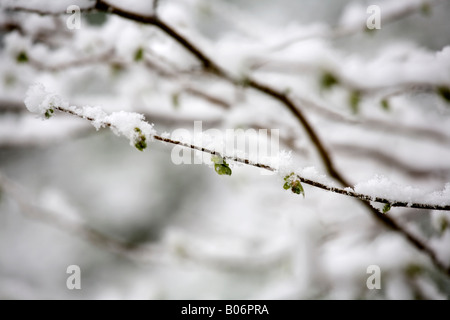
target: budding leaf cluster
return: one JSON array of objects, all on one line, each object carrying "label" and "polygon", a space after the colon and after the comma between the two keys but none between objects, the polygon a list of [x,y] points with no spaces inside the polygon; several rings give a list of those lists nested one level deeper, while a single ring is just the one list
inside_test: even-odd
[{"label": "budding leaf cluster", "polygon": [[180,95],[179,93],[175,93],[173,94],[172,95],[172,104],[174,108],[174,109],[178,109],[180,105]]},{"label": "budding leaf cluster", "polygon": [[353,114],[358,114],[361,100],[361,92],[356,90],[352,92],[351,93],[349,97],[349,103],[351,110]]},{"label": "budding leaf cluster", "polygon": [[294,173],[290,173],[292,174],[285,176],[284,180],[285,182],[284,186],[282,187],[286,190],[291,189],[292,192],[296,194],[302,194],[304,198],[305,197],[305,193],[302,185],[301,184],[299,177]]},{"label": "budding leaf cluster", "polygon": [[380,101],[382,102],[380,103],[383,110],[388,111],[390,110],[390,104],[388,99],[384,99]]},{"label": "budding leaf cluster", "polygon": [[144,55],[144,51],[142,47],[140,47],[135,51],[134,60],[137,62],[143,60]]},{"label": "budding leaf cluster", "polygon": [[25,51],[21,51],[17,54],[16,59],[16,61],[19,63],[24,63],[28,62],[29,59],[27,53]]},{"label": "budding leaf cluster", "polygon": [[325,72],[322,76],[320,80],[320,85],[322,89],[327,90],[328,90],[335,86],[339,84],[339,80],[338,79],[333,73],[329,72]]},{"label": "budding leaf cluster", "polygon": [[136,134],[134,141],[134,146],[140,151],[142,151],[146,149],[147,147],[146,136],[143,134],[141,129],[137,127],[134,130]]},{"label": "budding leaf cluster", "polygon": [[231,169],[224,159],[220,156],[214,155],[211,159],[214,163],[214,168],[217,174],[218,173],[220,175],[229,175],[229,177],[232,173],[232,171]]},{"label": "budding leaf cluster", "polygon": [[53,109],[50,109],[46,110],[46,111],[44,115],[46,119],[47,119],[51,118],[54,113],[54,110]]}]

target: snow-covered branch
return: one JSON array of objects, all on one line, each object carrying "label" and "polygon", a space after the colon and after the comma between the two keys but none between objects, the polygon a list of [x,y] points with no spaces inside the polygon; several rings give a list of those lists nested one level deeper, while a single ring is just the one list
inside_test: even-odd
[{"label": "snow-covered branch", "polygon": [[[178,145],[187,148],[209,154],[213,156],[218,156],[224,159],[274,172],[279,170],[266,164],[256,162],[243,158],[221,153],[217,151],[179,140],[161,136],[153,129],[153,125],[145,121],[143,115],[121,111],[110,115],[106,114],[100,107],[83,107],[69,106],[69,103],[57,95],[46,91],[44,87],[40,84],[34,84],[29,91],[25,103],[29,111],[49,119],[55,111],[63,112],[88,120],[97,130],[106,127],[110,128],[115,134],[124,136],[130,140],[130,144],[142,151],[147,148],[147,140],[152,139],[174,145]],[[359,199],[368,202],[375,202],[385,204],[391,207],[405,207],[421,209],[450,211],[450,204],[444,204],[447,199],[447,194],[440,196],[436,193],[433,201],[440,201],[442,204],[437,204],[418,203],[411,201],[403,201],[395,199],[384,198],[379,196],[360,193],[351,188],[344,189],[331,186],[321,182],[300,175],[292,172],[291,176],[295,176],[300,182],[331,192]],[[388,193],[393,192],[390,189]]]},{"label": "snow-covered branch", "polygon": [[[231,175],[231,171],[226,161],[231,161],[275,172],[277,169],[265,164],[251,161],[247,159],[218,152],[215,150],[163,136],[157,134],[152,125],[145,121],[142,115],[134,113],[120,112],[109,115],[98,107],[78,107],[72,106],[56,94],[47,92],[41,84],[36,84],[29,89],[25,104],[29,110],[45,118],[49,118],[57,111],[65,112],[90,121],[97,130],[103,127],[109,127],[115,134],[125,136],[130,140],[130,144],[135,146],[140,151],[146,149],[148,139],[154,139],[166,143],[187,148],[211,155],[217,173]],[[386,195],[391,195],[397,193],[391,184],[383,180],[375,181],[370,181],[366,184],[357,185],[354,189],[348,187],[344,189],[328,185],[319,181],[309,178],[297,173],[293,172],[284,177],[285,182],[284,189],[291,189],[293,193],[305,195],[302,183],[331,192],[359,199],[373,212],[376,217],[392,229],[403,234],[415,247],[424,252],[431,258],[435,265],[445,273],[450,274],[450,268],[441,262],[427,244],[415,236],[386,214],[393,207],[403,207],[434,210],[450,211],[450,206],[447,202],[449,198],[450,186],[449,184],[444,191],[434,193],[425,197],[437,203],[417,203],[412,200],[404,201],[387,197],[382,197],[372,194],[356,192],[359,190],[376,190],[381,188]],[[372,202],[384,204],[382,212],[370,205]],[[408,189],[405,196],[411,198],[411,193]],[[415,196],[421,196],[416,191]],[[218,164],[215,159],[220,159]]]}]

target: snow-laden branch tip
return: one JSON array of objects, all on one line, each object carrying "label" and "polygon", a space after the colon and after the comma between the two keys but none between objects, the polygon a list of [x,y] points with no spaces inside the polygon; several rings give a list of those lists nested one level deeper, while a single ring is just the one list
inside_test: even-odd
[{"label": "snow-laden branch tip", "polygon": [[55,110],[62,111],[89,120],[92,125],[98,130],[103,127],[109,127],[116,135],[125,137],[129,140],[131,145],[142,151],[147,147],[147,142],[151,137],[155,136],[156,132],[153,128],[153,124],[146,122],[144,116],[138,113],[121,111],[108,114],[99,107],[94,107],[86,106],[82,107],[70,106],[68,102],[63,99],[58,95],[50,92],[40,83],[31,85],[27,92],[27,96],[24,102],[29,111],[47,119],[51,117]]},{"label": "snow-laden branch tip", "polygon": [[[108,127],[117,135],[127,137],[132,145],[142,151],[147,147],[147,141],[152,139],[173,145],[177,145],[205,153],[238,163],[252,166],[274,172],[280,172],[277,168],[267,164],[252,161],[246,158],[227,154],[218,151],[164,136],[158,135],[152,124],[148,123],[141,114],[121,111],[108,114],[99,107],[82,106],[82,107],[72,106],[58,95],[48,91],[43,85],[38,83],[31,86],[27,93],[25,104],[29,111],[45,118],[50,118],[55,111],[64,112],[87,120],[97,129]],[[385,179],[379,179],[378,183],[373,181],[359,184],[354,188],[340,188],[328,185],[318,179],[314,179],[314,175],[307,175],[296,173],[291,173],[290,177],[295,176],[295,180],[308,185],[335,193],[359,199],[368,202],[382,203],[389,207],[405,207],[423,209],[450,211],[450,184],[446,185],[445,190],[428,195],[422,195],[419,190],[411,188],[410,192],[406,194],[400,192],[401,187],[393,185]],[[423,203],[415,202],[415,198],[422,198],[429,201]],[[391,198],[395,194],[399,198]],[[374,193],[374,189],[378,194]]]}]

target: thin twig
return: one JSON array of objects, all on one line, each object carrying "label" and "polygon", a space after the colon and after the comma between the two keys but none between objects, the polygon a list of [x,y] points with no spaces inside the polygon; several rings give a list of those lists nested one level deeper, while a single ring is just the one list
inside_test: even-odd
[{"label": "thin twig", "polygon": [[[450,205],[437,205],[400,201],[358,193],[350,188],[344,189],[327,185],[311,179],[305,178],[297,174],[298,179],[302,182],[311,186],[335,193],[356,198],[368,202],[374,202],[388,204],[394,207],[403,207],[434,210],[450,211]],[[151,136],[156,140],[167,143],[184,147],[212,155],[217,155],[227,160],[247,165],[274,172],[279,170],[266,164],[251,161],[251,160],[235,156],[230,156],[211,149],[169,138],[163,137],[157,134]],[[86,117],[81,110],[75,111],[75,109],[67,109],[63,107],[55,107],[56,110],[76,116],[87,120],[91,122],[97,122],[99,120],[91,117]],[[109,122],[102,121],[103,125],[110,128],[115,126]]]},{"label": "thin twig", "polygon": [[[359,193],[350,188],[343,189],[326,185],[322,183],[295,174],[298,180],[311,186],[335,193],[359,199],[370,212],[377,217],[378,221],[382,221],[385,226],[402,234],[418,249],[428,255],[438,269],[450,276],[450,266],[445,265],[437,256],[435,252],[423,241],[402,226],[392,218],[373,207],[370,203],[374,202],[386,204],[392,207],[404,207],[433,210],[450,211],[450,205],[436,205],[399,201],[378,197],[371,196]],[[156,140],[167,143],[184,147],[201,152],[220,156],[225,159],[266,170],[275,172],[278,170],[270,166],[252,161],[240,157],[228,156],[217,151],[176,140],[155,135],[151,136]],[[92,122],[94,118],[84,116],[81,112],[70,110],[60,107],[54,109],[64,112],[83,118]],[[103,122],[104,125],[110,128],[114,126],[108,122]]]},{"label": "thin twig", "polygon": [[[339,26],[331,27],[326,30],[321,30],[319,33],[296,36],[292,37],[292,38],[271,46],[270,51],[276,51],[283,50],[292,45],[298,42],[314,38],[339,39],[357,34],[365,30],[372,31],[367,28],[366,24],[349,27],[345,26]],[[389,24],[400,20],[418,12],[427,4],[430,8],[447,0],[424,0],[416,4],[414,3],[406,6],[401,10],[394,12],[383,14],[382,21],[383,25]]]},{"label": "thin twig", "polygon": [[24,196],[25,192],[23,188],[0,173],[0,190],[6,193],[16,202],[22,213],[25,217],[40,221],[53,226],[59,230],[63,230],[98,247],[106,249],[116,254],[132,259],[141,259],[150,257],[151,253],[151,249],[136,245],[115,239],[91,227],[81,220],[70,219],[59,213],[58,214],[31,203],[30,197]]},{"label": "thin twig", "polygon": [[375,130],[383,132],[395,133],[422,139],[427,138],[441,143],[450,144],[450,136],[433,129],[409,126],[396,123],[392,123],[376,119],[368,118],[359,118],[349,117],[325,107],[311,100],[305,98],[295,97],[294,99],[300,103],[305,108],[317,114],[335,122],[337,122],[354,125],[361,125],[362,128]]},{"label": "thin twig", "polygon": [[407,163],[384,151],[373,148],[344,143],[331,143],[332,150],[346,155],[350,157],[366,157],[377,162],[379,164],[383,164],[388,167],[393,167],[397,170],[401,171],[413,178],[420,179],[441,178],[442,180],[447,179],[450,175],[450,168],[425,168],[423,169],[414,167]]}]

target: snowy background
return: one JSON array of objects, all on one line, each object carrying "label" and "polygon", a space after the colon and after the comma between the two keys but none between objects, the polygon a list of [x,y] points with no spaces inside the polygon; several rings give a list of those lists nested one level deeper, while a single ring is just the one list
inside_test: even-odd
[{"label": "snowy background", "polygon": [[[160,0],[158,16],[193,42],[233,76],[244,79],[240,87],[206,74],[190,54],[157,28],[101,13],[82,13],[81,29],[69,30],[66,26],[67,14],[53,16],[7,10],[15,6],[62,13],[71,4],[90,7],[93,1],[0,1],[0,299],[427,299],[449,299],[450,278],[403,237],[379,224],[359,201],[304,185],[306,198],[284,190],[282,176],[262,174],[260,169],[232,164],[232,176],[220,176],[208,165],[175,165],[170,158],[173,146],[154,141],[141,153],[107,129],[96,130],[87,121],[59,113],[45,121],[28,111],[23,103],[29,86],[37,81],[76,105],[99,106],[107,112],[128,111],[141,112],[160,134],[182,128],[193,130],[194,120],[202,120],[204,129],[261,128],[280,129],[280,150],[292,151],[289,169],[332,183],[304,130],[288,110],[274,100],[244,86],[247,74],[280,90],[285,90],[298,103],[324,142],[339,170],[360,192],[387,197],[450,204],[450,27],[450,1],[402,1],[290,0]],[[442,264],[450,265],[450,214],[444,211],[392,208],[388,214],[431,246]],[[382,30],[364,31],[369,4],[381,5]],[[81,290],[67,290],[67,266],[78,265],[81,269]],[[381,290],[369,290],[366,285],[368,266],[377,264],[381,270]],[[134,1],[125,9],[152,14],[151,1]],[[396,14],[409,11],[407,15],[396,18]]]}]

